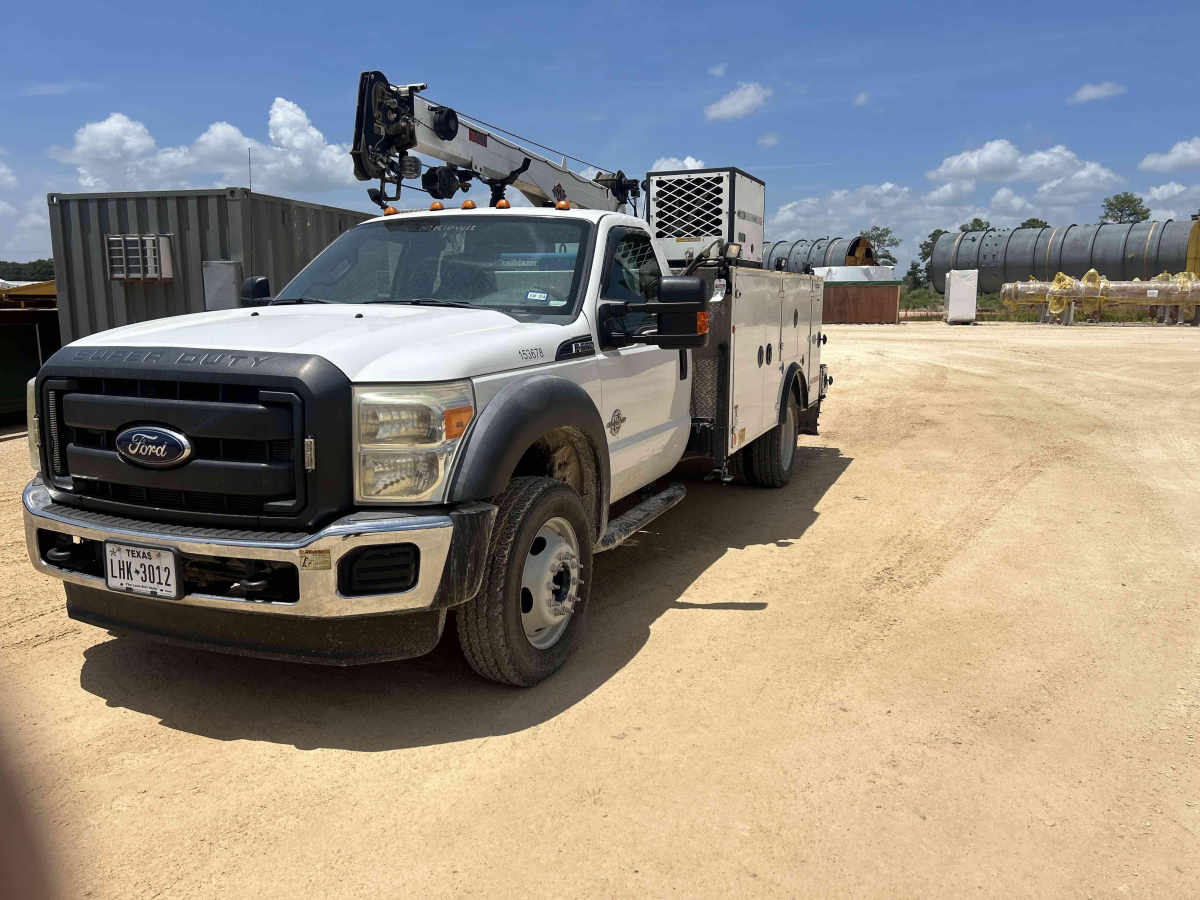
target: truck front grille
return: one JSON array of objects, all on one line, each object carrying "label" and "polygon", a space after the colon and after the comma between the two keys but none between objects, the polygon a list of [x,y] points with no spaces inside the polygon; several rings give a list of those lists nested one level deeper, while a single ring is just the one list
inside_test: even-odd
[{"label": "truck front grille", "polygon": [[[297,461],[296,447],[303,428],[302,400],[294,393],[267,390],[245,384],[149,379],[99,378],[49,379],[45,386],[49,467],[55,488],[98,502],[111,511],[167,510],[226,517],[294,516],[304,505],[304,471]],[[154,470],[128,463],[117,452],[116,437],[124,428],[138,424],[167,426],[187,436],[194,450],[189,461],[177,468]]]}]

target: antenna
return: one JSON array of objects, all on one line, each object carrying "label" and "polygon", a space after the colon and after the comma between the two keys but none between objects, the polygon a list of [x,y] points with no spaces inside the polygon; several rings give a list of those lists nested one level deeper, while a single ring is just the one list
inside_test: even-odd
[{"label": "antenna", "polygon": [[254,236],[253,215],[253,189],[252,176],[251,147],[247,146],[248,171],[249,193],[248,202],[249,200],[249,266],[250,272],[248,272],[246,277],[253,277],[255,273],[253,269]]}]

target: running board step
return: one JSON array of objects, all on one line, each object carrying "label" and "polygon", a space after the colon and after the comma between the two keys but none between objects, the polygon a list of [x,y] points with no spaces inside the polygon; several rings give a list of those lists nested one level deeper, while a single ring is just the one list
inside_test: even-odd
[{"label": "running board step", "polygon": [[609,522],[606,532],[593,549],[594,554],[613,549],[661,515],[680,502],[686,496],[686,487],[681,483],[671,483],[661,492],[652,496],[615,519]]}]

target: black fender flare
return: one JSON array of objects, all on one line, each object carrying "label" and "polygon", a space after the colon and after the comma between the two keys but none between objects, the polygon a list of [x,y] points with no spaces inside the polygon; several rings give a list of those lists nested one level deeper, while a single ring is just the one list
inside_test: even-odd
[{"label": "black fender flare", "polygon": [[801,372],[800,364],[794,361],[788,367],[781,383],[779,398],[777,424],[783,424],[786,416],[786,400],[788,391],[792,390],[802,411],[808,407],[807,386]]},{"label": "black fender flare", "polygon": [[610,486],[610,462],[604,424],[592,399],[581,386],[564,378],[547,374],[533,374],[508,384],[486,406],[469,432],[450,488],[448,501],[457,502],[490,498],[503,491],[525,452],[543,435],[558,427],[574,427],[584,432],[592,442],[601,483],[598,491],[602,507],[606,512]]}]

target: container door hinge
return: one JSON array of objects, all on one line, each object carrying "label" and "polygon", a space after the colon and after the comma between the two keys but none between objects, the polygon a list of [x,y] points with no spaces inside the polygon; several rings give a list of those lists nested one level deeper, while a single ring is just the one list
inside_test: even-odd
[{"label": "container door hinge", "polygon": [[311,436],[306,436],[303,443],[303,450],[304,464],[306,471],[311,472],[315,471],[316,466],[315,459],[315,439]]}]

